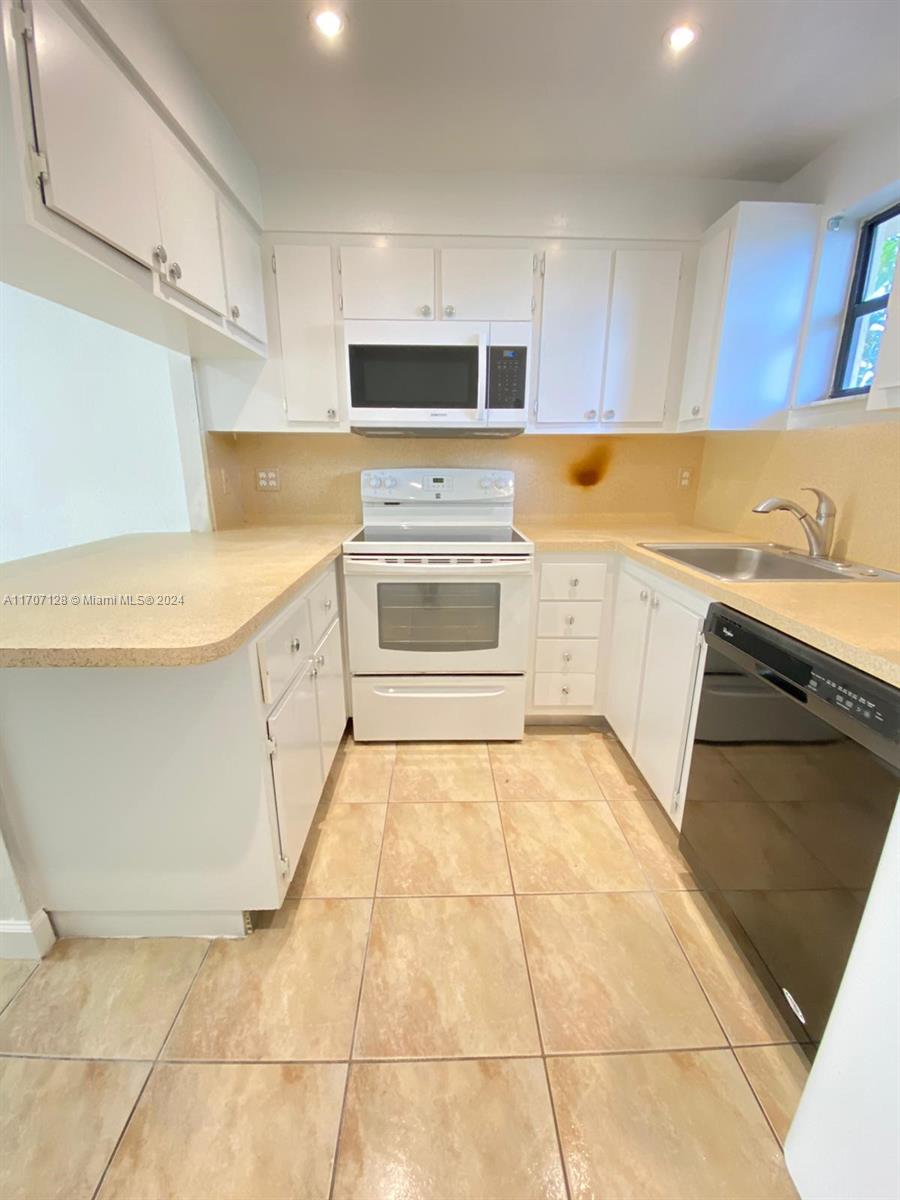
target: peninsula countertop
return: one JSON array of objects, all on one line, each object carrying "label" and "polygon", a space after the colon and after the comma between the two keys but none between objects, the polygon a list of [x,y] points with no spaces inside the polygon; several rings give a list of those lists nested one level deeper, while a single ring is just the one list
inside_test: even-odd
[{"label": "peninsula countertop", "polygon": [[[340,554],[341,545],[359,526],[358,521],[331,522],[202,533],[130,535],[20,560],[0,567],[0,667],[177,666],[201,664],[232,653],[274,615],[314,574]],[[756,539],[654,519],[597,519],[593,521],[525,518],[517,524],[542,553],[616,552],[714,600],[725,603],[889,683],[900,687],[900,584],[885,582],[780,582],[728,583],[643,549],[641,542],[752,541]],[[79,596],[78,604],[6,604],[5,596]],[[104,596],[153,596],[154,604],[102,603]],[[184,602],[156,602],[165,597],[183,597]]]}]

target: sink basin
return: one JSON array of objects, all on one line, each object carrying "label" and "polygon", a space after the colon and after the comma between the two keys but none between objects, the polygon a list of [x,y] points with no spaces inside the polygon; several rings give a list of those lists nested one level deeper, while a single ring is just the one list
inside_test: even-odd
[{"label": "sink basin", "polygon": [[686,544],[659,544],[643,543],[644,548],[723,580],[732,582],[821,580],[826,581],[900,581],[898,574],[857,564],[811,558],[799,552],[774,544]]}]

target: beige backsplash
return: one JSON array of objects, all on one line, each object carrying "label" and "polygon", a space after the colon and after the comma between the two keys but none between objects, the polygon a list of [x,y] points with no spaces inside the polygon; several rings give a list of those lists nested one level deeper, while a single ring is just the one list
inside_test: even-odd
[{"label": "beige backsplash", "polygon": [[[521,517],[659,516],[737,534],[750,534],[803,547],[805,542],[796,520],[787,514],[753,515],[752,506],[767,495],[781,494],[811,506],[815,499],[799,490],[805,483],[825,489],[837,501],[836,552],[858,560],[900,570],[900,421],[825,429],[692,435],[592,436],[525,436],[507,440],[439,439],[366,439],[352,434],[207,434],[207,452],[217,528],[339,517],[359,518],[359,471],[378,466],[478,466],[514,468],[517,479],[516,513]],[[273,494],[255,490],[255,470],[263,467],[280,469],[281,489]],[[679,488],[679,473],[684,467],[691,471],[690,486]]]},{"label": "beige backsplash", "polygon": [[[448,439],[369,439],[351,434],[207,434],[208,458],[217,526],[226,529],[241,524],[271,524],[333,516],[360,517],[359,474],[363,468],[408,466],[510,468],[516,471],[516,511],[519,516],[589,516],[593,514],[653,514],[687,522],[693,513],[703,445],[702,436],[525,436],[502,440]],[[255,471],[262,467],[279,469],[281,488],[274,494],[255,490]],[[679,487],[679,470],[690,470],[690,485]],[[223,493],[223,470],[229,482],[229,493]],[[575,483],[573,473],[585,481]]]},{"label": "beige backsplash", "polygon": [[788,514],[754,515],[751,510],[758,501],[773,495],[784,496],[814,509],[815,497],[800,490],[804,485],[817,486],[831,495],[837,504],[835,554],[900,571],[900,421],[771,433],[761,432],[713,433],[706,436],[694,521],[699,526],[758,536],[804,548],[807,544],[795,518]]}]

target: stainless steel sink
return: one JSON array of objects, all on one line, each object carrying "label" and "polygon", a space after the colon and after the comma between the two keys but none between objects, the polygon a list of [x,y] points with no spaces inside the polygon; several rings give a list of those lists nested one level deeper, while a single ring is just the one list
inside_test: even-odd
[{"label": "stainless steel sink", "polygon": [[740,544],[688,543],[663,544],[643,543],[644,548],[720,579],[732,582],[821,580],[826,581],[900,581],[900,574],[852,563],[812,558],[803,553],[775,544]]}]

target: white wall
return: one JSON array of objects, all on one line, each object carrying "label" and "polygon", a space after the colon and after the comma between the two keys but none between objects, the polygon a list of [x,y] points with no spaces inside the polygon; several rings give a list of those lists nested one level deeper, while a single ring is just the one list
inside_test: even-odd
[{"label": "white wall", "polygon": [[141,338],[34,295],[0,283],[0,562],[130,532],[191,530],[209,526],[201,448],[189,360]]},{"label": "white wall", "polygon": [[237,137],[223,113],[207,91],[150,0],[74,0],[75,4],[88,14],[129,62],[134,71],[179,126],[200,154],[257,223],[261,224],[262,208],[258,173],[254,162]]},{"label": "white wall", "polygon": [[696,238],[739,199],[773,199],[777,184],[656,177],[482,173],[473,174],[338,172],[283,173],[263,179],[265,229],[275,231],[422,234],[684,240]]},{"label": "white wall", "polygon": [[[802,406],[821,400],[830,394],[835,360],[842,330],[848,289],[854,261],[860,222],[900,200],[900,101],[875,114],[781,185],[778,198],[823,204],[823,215],[815,283],[811,296],[802,358],[796,381],[795,405]],[[828,231],[826,222],[835,215],[844,218],[838,231]]]}]

